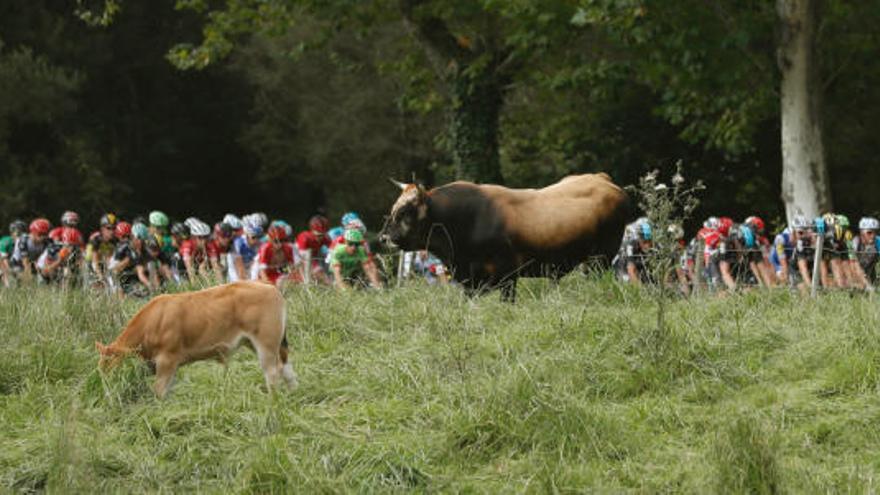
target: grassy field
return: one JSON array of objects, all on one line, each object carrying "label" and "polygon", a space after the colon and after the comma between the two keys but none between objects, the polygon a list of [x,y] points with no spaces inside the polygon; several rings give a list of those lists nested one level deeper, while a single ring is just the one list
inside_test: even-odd
[{"label": "grassy field", "polygon": [[416,285],[392,291],[339,294],[323,290],[292,290],[288,295],[288,334],[301,387],[289,393],[266,394],[255,355],[243,349],[226,369],[213,361],[182,367],[170,397],[161,402],[153,397],[146,367],[132,360],[105,376],[98,372],[94,340],[111,341],[142,303],[44,290],[0,292],[0,491],[102,492],[491,492],[691,492],[756,493],[877,492],[880,469],[880,303],[865,297],[830,293],[814,301],[781,291],[671,302],[664,331],[657,330],[655,303],[642,292],[610,281],[571,276],[556,287],[540,280],[523,283],[516,306],[501,304],[495,295],[468,301],[457,289]]}]

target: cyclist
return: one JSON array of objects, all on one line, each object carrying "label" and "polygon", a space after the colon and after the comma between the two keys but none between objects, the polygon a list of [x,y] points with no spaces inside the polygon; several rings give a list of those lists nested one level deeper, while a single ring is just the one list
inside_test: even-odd
[{"label": "cyclist", "polygon": [[50,244],[43,252],[36,262],[35,266],[42,282],[47,283],[58,283],[65,287],[75,283],[79,272],[80,247],[83,243],[80,232],[74,227],[63,227],[60,242]]},{"label": "cyclist", "polygon": [[712,286],[717,290],[722,287],[726,287],[730,291],[736,291],[736,283],[728,255],[728,238],[733,227],[733,220],[728,217],[721,217],[711,224],[717,225],[706,237],[705,249],[707,261],[707,269]]},{"label": "cyclist", "polygon": [[782,284],[788,283],[792,288],[800,287],[803,282],[798,265],[791,266],[799,240],[802,246],[809,235],[810,223],[804,215],[795,215],[792,220],[791,225],[775,236],[769,259],[775,270],[778,282]]},{"label": "cyclist", "polygon": [[684,229],[678,224],[672,224],[667,227],[667,232],[669,237],[674,244],[674,248],[672,253],[673,257],[671,261],[675,272],[675,277],[682,295],[687,296],[690,292],[690,286],[692,282],[689,276],[689,262],[688,247],[685,240]]},{"label": "cyclist", "polygon": [[193,283],[198,275],[207,279],[213,278],[218,283],[222,283],[223,276],[219,261],[219,250],[215,242],[210,239],[211,229],[207,224],[194,217],[190,217],[186,222],[191,232],[191,238],[183,242],[180,247],[180,254],[183,260],[189,280]]},{"label": "cyclist", "polygon": [[[62,227],[75,229],[79,235],[79,237],[82,241],[83,237],[81,230],[79,231],[78,227],[80,220],[79,214],[74,211],[65,211],[61,217],[61,223]],[[84,243],[77,247],[83,249],[84,247]]]},{"label": "cyclist", "polygon": [[119,244],[109,266],[110,271],[115,277],[117,294],[121,297],[128,295],[133,295],[145,297],[159,288],[157,272],[149,267],[153,261],[145,247],[145,241],[150,238],[149,229],[142,223],[132,224],[122,221],[117,223],[115,231]]},{"label": "cyclist", "polygon": [[218,250],[218,258],[219,264],[223,274],[228,272],[227,256],[231,248],[234,237],[234,230],[230,225],[223,222],[219,222],[214,225],[212,238]]},{"label": "cyclist", "polygon": [[287,242],[287,233],[282,225],[276,225],[269,228],[267,234],[269,241],[264,243],[260,248],[257,258],[257,274],[259,280],[282,288],[284,283],[289,280],[296,282],[302,281],[299,269],[301,262],[293,244]]},{"label": "cyclist", "polygon": [[226,223],[228,225],[233,229],[234,233],[234,237],[242,236],[243,232],[243,221],[237,216],[233,214],[229,213],[224,216],[222,223]]},{"label": "cyclist", "polygon": [[[831,212],[822,216],[825,226],[825,231],[822,262],[829,267],[834,281],[823,278],[823,286],[844,288],[848,286],[852,277],[849,271],[850,260],[854,258],[851,254],[852,240],[852,234],[849,228],[849,219],[844,215],[836,215]],[[827,267],[823,267],[823,272],[827,272]]]},{"label": "cyclist", "polygon": [[186,266],[180,253],[180,248],[191,236],[190,227],[183,223],[177,222],[171,226],[170,231],[173,245],[175,250],[171,255],[171,267],[174,278],[179,283],[181,279],[181,274],[187,274]]},{"label": "cyclist", "polygon": [[117,219],[115,213],[106,213],[99,219],[100,229],[90,235],[87,243],[85,257],[95,281],[95,286],[101,286],[105,285],[109,287],[108,273],[106,269],[116,249],[117,241],[115,234]]},{"label": "cyclist", "polygon": [[15,220],[9,226],[9,231],[10,235],[0,238],[0,280],[6,288],[11,287],[13,283],[14,272],[11,260],[15,245],[19,237],[23,236],[27,231],[27,224],[21,220]]},{"label": "cyclist", "polygon": [[321,215],[315,215],[308,221],[309,229],[298,234],[296,238],[296,244],[300,254],[306,260],[310,267],[309,272],[312,278],[319,283],[325,284],[329,284],[329,278],[322,262],[324,258],[324,253],[329,250],[330,240],[327,234],[329,223],[328,219]]},{"label": "cyclist", "polygon": [[855,259],[850,261],[850,270],[853,275],[853,281],[855,285],[873,292],[876,278],[876,266],[880,252],[880,238],[876,235],[880,225],[880,220],[873,217],[863,217],[859,222],[859,235],[853,238],[852,249]]},{"label": "cyclist", "polygon": [[[797,267],[802,282],[800,286],[802,292],[806,292],[812,285],[812,276],[815,260],[815,255],[817,243],[820,238],[825,235],[825,224],[822,217],[817,217],[803,232],[799,232],[796,238],[796,243],[793,256],[793,260]],[[819,264],[820,278],[823,282],[823,285],[827,286],[827,268],[824,263]]]},{"label": "cyclist", "polygon": [[48,234],[51,229],[51,224],[46,218],[37,218],[31,222],[28,229],[29,233],[21,236],[17,240],[10,260],[13,270],[20,271],[24,280],[29,282],[35,276],[34,263],[48,246],[50,242],[48,238]]},{"label": "cyclist", "polygon": [[164,255],[164,259],[171,259],[177,250],[172,237],[168,231],[169,223],[169,218],[163,211],[155,210],[148,215],[149,225],[149,231],[151,235],[156,241]]},{"label": "cyclist", "polygon": [[245,222],[243,227],[244,233],[234,239],[231,247],[227,255],[228,275],[229,282],[240,280],[252,280],[256,278],[255,268],[257,264],[254,263],[261,246],[261,239],[263,235],[263,231],[259,224],[249,220]]},{"label": "cyclist", "polygon": [[364,275],[371,286],[378,289],[382,287],[377,268],[366,252],[363,246],[364,242],[363,234],[358,229],[347,229],[344,235],[345,243],[336,246],[331,253],[331,267],[333,271],[335,285],[340,289],[347,289],[350,283],[357,282],[363,283]]}]

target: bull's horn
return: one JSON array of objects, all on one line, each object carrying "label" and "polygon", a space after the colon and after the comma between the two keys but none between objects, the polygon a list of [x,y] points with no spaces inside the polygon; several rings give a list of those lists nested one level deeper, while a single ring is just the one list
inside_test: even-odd
[{"label": "bull's horn", "polygon": [[398,187],[402,190],[406,188],[407,186],[407,184],[402,183],[393,179],[389,178],[389,181],[393,184]]}]

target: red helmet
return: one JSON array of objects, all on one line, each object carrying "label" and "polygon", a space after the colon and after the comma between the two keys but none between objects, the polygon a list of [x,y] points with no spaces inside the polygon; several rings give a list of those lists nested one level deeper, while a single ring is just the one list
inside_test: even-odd
[{"label": "red helmet", "polygon": [[745,219],[744,223],[752,226],[757,233],[763,233],[765,227],[765,223],[760,217],[756,216],[751,216]]},{"label": "red helmet", "polygon": [[730,217],[720,217],[719,220],[718,232],[725,237],[729,235],[730,228],[733,226],[734,222]]},{"label": "red helmet", "polygon": [[270,227],[267,233],[269,239],[274,240],[283,240],[288,236],[283,226],[279,225],[274,226]]},{"label": "red helmet", "polygon": [[122,239],[123,238],[131,235],[132,226],[129,222],[121,221],[116,224],[115,230],[115,234],[118,239]]},{"label": "red helmet", "polygon": [[32,235],[47,235],[51,227],[50,223],[47,219],[43,218],[39,218],[32,221],[29,227],[29,230]]},{"label": "red helmet", "polygon": [[309,221],[309,230],[316,231],[322,233],[326,233],[329,228],[329,222],[327,218],[321,215],[314,215]]},{"label": "red helmet", "polygon": [[51,240],[55,242],[60,243],[64,227],[54,227],[49,233],[48,236]]},{"label": "red helmet", "polygon": [[79,246],[83,244],[83,240],[81,234],[77,229],[70,227],[66,227],[62,230],[61,237],[61,243],[66,245],[75,246]]},{"label": "red helmet", "polygon": [[79,222],[79,216],[76,212],[72,211],[65,211],[61,217],[61,222],[63,226],[72,227],[76,226]]}]

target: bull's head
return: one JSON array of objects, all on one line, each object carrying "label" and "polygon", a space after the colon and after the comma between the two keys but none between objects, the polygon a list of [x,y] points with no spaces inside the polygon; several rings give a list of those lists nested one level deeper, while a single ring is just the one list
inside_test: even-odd
[{"label": "bull's head", "polygon": [[96,341],[95,344],[96,349],[99,353],[99,367],[105,371],[115,367],[121,360],[124,357],[125,353],[121,352],[112,344],[106,345],[106,346]]},{"label": "bull's head", "polygon": [[391,180],[392,183],[401,189],[401,194],[393,206],[390,214],[379,236],[379,240],[387,245],[406,250],[413,250],[424,249],[429,225],[428,217],[427,192],[422,184],[406,184]]}]

